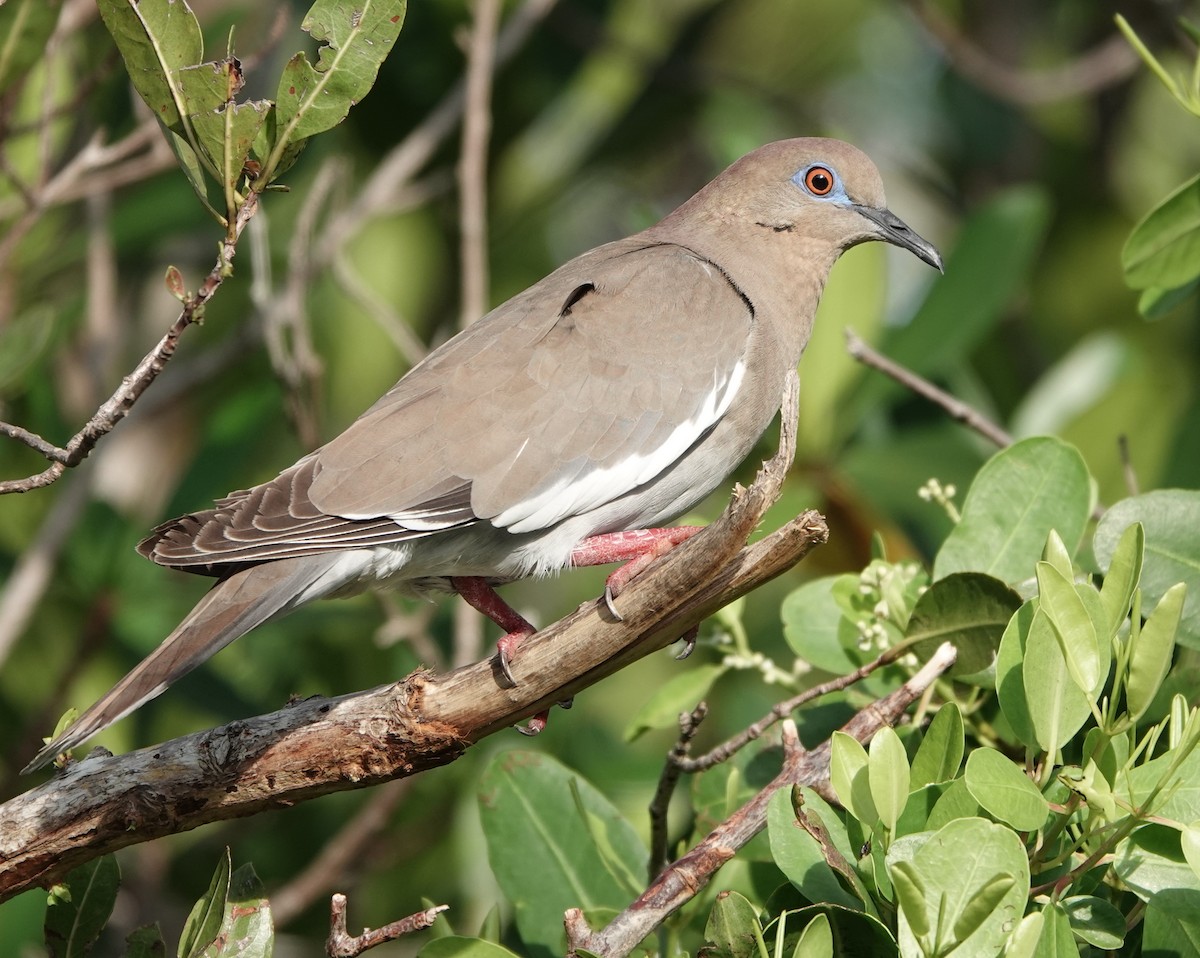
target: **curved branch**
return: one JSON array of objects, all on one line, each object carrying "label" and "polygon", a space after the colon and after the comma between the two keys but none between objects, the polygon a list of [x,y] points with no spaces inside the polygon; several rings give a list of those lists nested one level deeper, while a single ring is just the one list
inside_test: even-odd
[{"label": "curved branch", "polygon": [[[441,675],[418,671],[399,683],[335,699],[311,698],[273,713],[121,756],[90,757],[69,766],[61,775],[0,806],[0,902],[28,888],[56,881],[77,864],[122,847],[214,822],[295,804],[328,793],[378,784],[450,763],[474,743],[583,690],[630,663],[672,643],[682,633],[729,602],[792,567],[829,535],[823,519],[810,510],[752,546],[743,545],[777,495],[793,449],[791,427],[784,430],[784,449],[762,471],[750,490],[738,488],[729,507],[716,522],[651,565],[618,598],[623,621],[616,621],[602,601],[592,601],[524,642],[512,665],[519,685],[508,689],[499,682],[495,662],[483,661]],[[794,422],[794,405],[784,420]]]}]

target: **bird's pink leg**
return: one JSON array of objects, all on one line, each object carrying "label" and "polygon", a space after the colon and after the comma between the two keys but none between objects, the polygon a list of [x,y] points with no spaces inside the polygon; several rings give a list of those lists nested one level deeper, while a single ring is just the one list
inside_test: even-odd
[{"label": "bird's pink leg", "polygon": [[517,684],[511,672],[510,663],[513,652],[525,638],[535,633],[536,628],[510,606],[483,577],[469,576],[455,576],[450,579],[452,587],[474,608],[507,632],[497,643],[501,671],[512,686]]},{"label": "bird's pink leg", "polygon": [[626,562],[607,577],[605,594],[606,603],[615,617],[621,618],[611,601],[631,579],[657,558],[667,553],[670,549],[698,533],[704,527],[699,525],[635,530],[602,534],[585,539],[572,550],[571,565],[577,567],[600,565],[621,561]]},{"label": "bird's pink leg", "polygon": [[[623,620],[613,600],[628,583],[649,564],[701,530],[702,526],[680,526],[674,527],[635,530],[602,534],[585,539],[574,548],[571,557],[571,565],[577,567],[598,565],[621,561],[626,562],[607,577],[604,596],[606,607],[618,621]],[[686,646],[678,658],[686,658],[694,647],[699,627],[694,627],[681,637]]]},{"label": "bird's pink leg", "polygon": [[[536,628],[511,607],[484,578],[459,576],[450,578],[451,586],[473,607],[504,629],[506,633],[497,643],[499,667],[506,680],[515,687],[517,683],[512,673],[510,664],[513,653],[524,639],[535,633]],[[527,726],[517,726],[518,730],[527,735],[536,735],[545,729],[548,719],[548,710],[544,710],[531,717]],[[571,708],[571,698],[559,703],[562,708]]]}]

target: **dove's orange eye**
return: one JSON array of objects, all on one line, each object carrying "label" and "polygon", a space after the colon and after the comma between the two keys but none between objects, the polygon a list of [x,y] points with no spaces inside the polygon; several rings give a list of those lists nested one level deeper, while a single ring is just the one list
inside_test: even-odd
[{"label": "dove's orange eye", "polygon": [[835,180],[831,171],[821,166],[814,166],[805,173],[804,183],[809,192],[816,196],[825,196],[833,190]]}]

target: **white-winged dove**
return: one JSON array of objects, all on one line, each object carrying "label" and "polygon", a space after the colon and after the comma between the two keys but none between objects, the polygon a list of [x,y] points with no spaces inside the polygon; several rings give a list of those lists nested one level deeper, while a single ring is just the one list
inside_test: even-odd
[{"label": "white-winged dove", "polygon": [[534,630],[491,589],[496,584],[566,568],[655,554],[687,533],[655,529],[699,503],[747,456],[778,410],[787,376],[800,360],[829,270],[843,250],[873,239],[895,244],[940,269],[939,252],[887,209],[879,172],[862,151],[834,139],[802,138],[771,143],[743,157],[662,221],[641,233],[582,254],[503,304],[431,353],[340,435],[266,483],[228,496],[212,508],[165,523],[138,546],[141,554],[161,565],[216,577],[216,584],[162,644],[28,765],[31,771],[125,716],[249,629],[315,599],[354,592],[384,580],[409,591],[454,589],[508,632],[499,647],[504,672],[520,639]]}]

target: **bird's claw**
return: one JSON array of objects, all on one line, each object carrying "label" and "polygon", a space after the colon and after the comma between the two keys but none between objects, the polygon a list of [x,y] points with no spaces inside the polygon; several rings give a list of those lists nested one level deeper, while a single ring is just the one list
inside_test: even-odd
[{"label": "bird's claw", "polygon": [[689,629],[684,635],[680,636],[679,641],[684,643],[683,647],[675,656],[676,660],[683,660],[689,657],[696,647],[699,627],[697,625]]},{"label": "bird's claw", "polygon": [[616,621],[621,622],[625,619],[616,608],[614,601],[616,593],[610,581],[606,582],[603,597],[606,608]]}]

